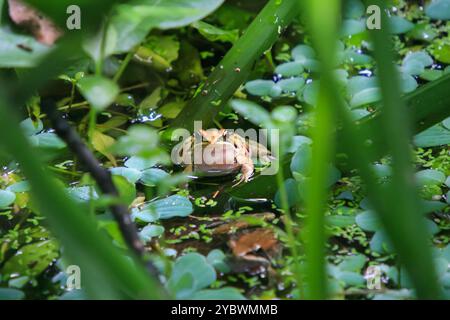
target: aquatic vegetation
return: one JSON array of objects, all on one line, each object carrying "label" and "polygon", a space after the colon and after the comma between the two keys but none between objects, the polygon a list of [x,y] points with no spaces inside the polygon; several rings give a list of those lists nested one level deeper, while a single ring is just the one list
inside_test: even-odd
[{"label": "aquatic vegetation", "polygon": [[[367,2],[356,0],[334,2],[275,0],[248,3],[232,1],[174,0],[97,1],[86,5],[82,31],[58,33],[55,45],[42,43],[45,35],[26,29],[10,11],[10,0],[0,2],[0,299],[163,299],[302,299],[306,298],[371,299],[449,298],[450,292],[450,153],[450,95],[450,0],[376,2],[382,9],[382,30],[368,30]],[[64,4],[41,1],[28,1],[63,30],[66,20]],[[71,287],[72,272],[81,269],[81,289]],[[197,148],[209,153],[191,166]],[[99,12],[108,12],[104,19],[97,18]]]}]

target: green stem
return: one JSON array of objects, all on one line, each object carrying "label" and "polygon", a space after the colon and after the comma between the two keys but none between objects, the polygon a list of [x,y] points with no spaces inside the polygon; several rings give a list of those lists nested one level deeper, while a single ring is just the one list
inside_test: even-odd
[{"label": "green stem", "polygon": [[172,127],[181,127],[192,131],[195,119],[203,121],[203,126],[206,127],[210,125],[214,118],[227,102],[232,95],[247,78],[255,62],[277,40],[281,32],[299,13],[297,0],[270,0],[250,25],[246,31],[242,36],[227,53],[207,79],[202,88],[201,93],[194,97],[173,122]]},{"label": "green stem", "polygon": [[113,79],[113,81],[117,83],[120,79],[122,75],[126,69],[128,65],[131,61],[136,51],[136,49],[133,49],[126,55],[124,60],[122,62],[118,70],[114,76]]},{"label": "green stem", "polygon": [[300,264],[300,258],[297,244],[293,226],[293,222],[288,201],[287,191],[284,182],[285,180],[283,171],[280,167],[276,175],[277,179],[277,183],[279,190],[280,199],[282,208],[284,213],[286,230],[288,243],[293,258],[294,272],[293,272],[295,276],[299,290],[300,295],[300,299],[304,299],[304,289],[302,276],[302,272]]}]

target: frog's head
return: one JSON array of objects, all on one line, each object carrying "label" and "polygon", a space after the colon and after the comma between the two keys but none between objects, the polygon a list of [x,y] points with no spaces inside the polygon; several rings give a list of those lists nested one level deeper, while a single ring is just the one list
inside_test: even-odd
[{"label": "frog's head", "polygon": [[224,129],[217,129],[213,128],[215,129],[203,130],[199,130],[200,135],[210,144],[215,144],[220,138],[224,137],[227,133],[228,132]]}]

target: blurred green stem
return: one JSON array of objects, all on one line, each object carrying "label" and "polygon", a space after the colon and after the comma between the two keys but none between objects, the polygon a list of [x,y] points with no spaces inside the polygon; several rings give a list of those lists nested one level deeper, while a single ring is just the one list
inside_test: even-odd
[{"label": "blurred green stem", "polygon": [[[285,181],[283,169],[280,167],[277,173],[277,183],[279,190],[281,205],[285,217],[284,221],[286,228],[287,237],[289,248],[291,252],[293,260],[294,272],[293,272],[296,280],[298,289],[299,289],[300,299],[304,299],[304,293],[303,278],[302,271],[300,265],[300,260],[298,247],[293,227],[293,222],[288,201],[287,191],[284,183]],[[283,163],[280,158],[280,163]]]},{"label": "blurred green stem", "polygon": [[245,32],[228,52],[215,68],[203,85],[201,92],[196,95],[188,104],[177,117],[172,124],[173,128],[181,127],[192,131],[195,119],[203,121],[203,127],[205,128],[212,124],[213,119],[228,101],[229,99],[239,87],[247,78],[254,64],[261,56],[278,38],[284,27],[288,26],[293,19],[298,16],[299,11],[298,8],[299,4],[297,0],[270,0],[253,21]]}]

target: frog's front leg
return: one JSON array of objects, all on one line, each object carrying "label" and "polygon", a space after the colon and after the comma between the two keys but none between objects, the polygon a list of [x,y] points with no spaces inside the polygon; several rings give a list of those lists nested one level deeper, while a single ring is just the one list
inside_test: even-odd
[{"label": "frog's front leg", "polygon": [[248,181],[253,174],[254,172],[254,165],[251,159],[246,152],[243,154],[237,154],[236,159],[237,163],[241,165],[241,177],[237,183],[232,186],[234,187],[238,185],[243,182],[248,182]]}]

